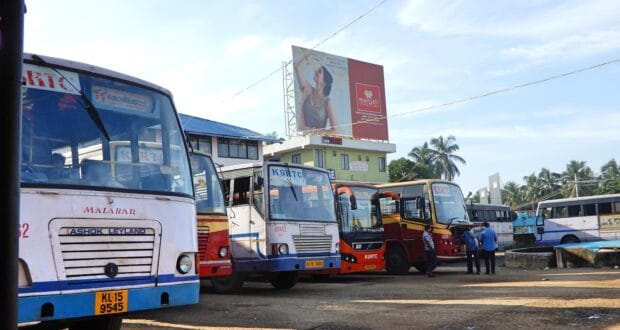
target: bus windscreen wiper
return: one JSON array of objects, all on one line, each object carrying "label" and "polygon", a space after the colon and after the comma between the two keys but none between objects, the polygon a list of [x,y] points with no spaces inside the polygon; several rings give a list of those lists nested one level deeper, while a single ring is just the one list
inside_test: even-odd
[{"label": "bus windscreen wiper", "polygon": [[61,76],[74,90],[78,91],[81,97],[83,103],[82,106],[86,109],[89,116],[93,121],[100,131],[109,142],[111,140],[109,135],[102,121],[98,111],[87,96],[83,92],[81,89],[76,88],[76,86],[59,71],[48,63],[42,58],[38,55],[34,54],[31,56],[38,61],[46,65],[51,69]]}]

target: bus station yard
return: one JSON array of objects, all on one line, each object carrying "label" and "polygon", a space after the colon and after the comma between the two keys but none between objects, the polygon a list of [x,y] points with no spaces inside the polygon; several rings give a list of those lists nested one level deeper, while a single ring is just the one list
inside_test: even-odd
[{"label": "bus station yard", "polygon": [[412,268],[406,276],[389,275],[383,271],[334,276],[320,280],[307,276],[302,276],[296,286],[289,290],[276,290],[269,282],[247,281],[239,293],[222,295],[214,293],[207,282],[202,286],[199,304],[130,314],[124,318],[122,329],[195,329],[228,328],[315,329],[562,329],[570,328],[589,329],[620,329],[620,270],[617,266],[598,268],[588,267],[570,268],[525,269],[505,268],[502,254],[498,254],[497,275],[465,275],[466,263],[442,264],[435,270],[436,277],[429,278]]}]

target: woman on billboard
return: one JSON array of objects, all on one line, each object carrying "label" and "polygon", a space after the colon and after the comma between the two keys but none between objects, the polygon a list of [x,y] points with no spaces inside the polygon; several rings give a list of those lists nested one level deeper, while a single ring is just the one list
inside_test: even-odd
[{"label": "woman on billboard", "polygon": [[[297,117],[299,131],[316,130],[336,134],[336,122],[334,113],[329,95],[332,88],[333,78],[331,74],[324,65],[320,65],[315,69],[313,78],[315,83],[314,88],[306,79],[302,77],[301,62],[309,63],[305,55],[303,60],[295,63],[295,73],[302,93],[301,102],[301,112]],[[329,126],[326,124],[329,119]]]}]

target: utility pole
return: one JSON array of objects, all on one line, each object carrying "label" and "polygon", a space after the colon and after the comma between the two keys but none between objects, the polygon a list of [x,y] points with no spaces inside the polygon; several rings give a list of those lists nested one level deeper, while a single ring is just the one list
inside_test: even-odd
[{"label": "utility pole", "polygon": [[18,273],[18,234],[20,197],[19,193],[20,173],[21,88],[23,49],[23,35],[25,4],[23,0],[3,0],[0,5],[0,108],[2,112],[0,123],[0,152],[7,163],[2,175],[4,181],[1,186],[0,225],[0,250],[2,254],[0,261],[0,266],[2,277],[0,285],[0,300],[2,304],[0,315],[0,329],[17,329]]}]

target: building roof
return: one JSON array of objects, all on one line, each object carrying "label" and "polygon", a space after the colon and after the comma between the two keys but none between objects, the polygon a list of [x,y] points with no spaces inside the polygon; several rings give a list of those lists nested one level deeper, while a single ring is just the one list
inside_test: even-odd
[{"label": "building roof", "polygon": [[179,114],[182,126],[185,132],[189,134],[204,135],[228,138],[237,139],[261,141],[275,143],[280,141],[280,139],[265,135],[243,128],[206,119],[184,114]]}]

